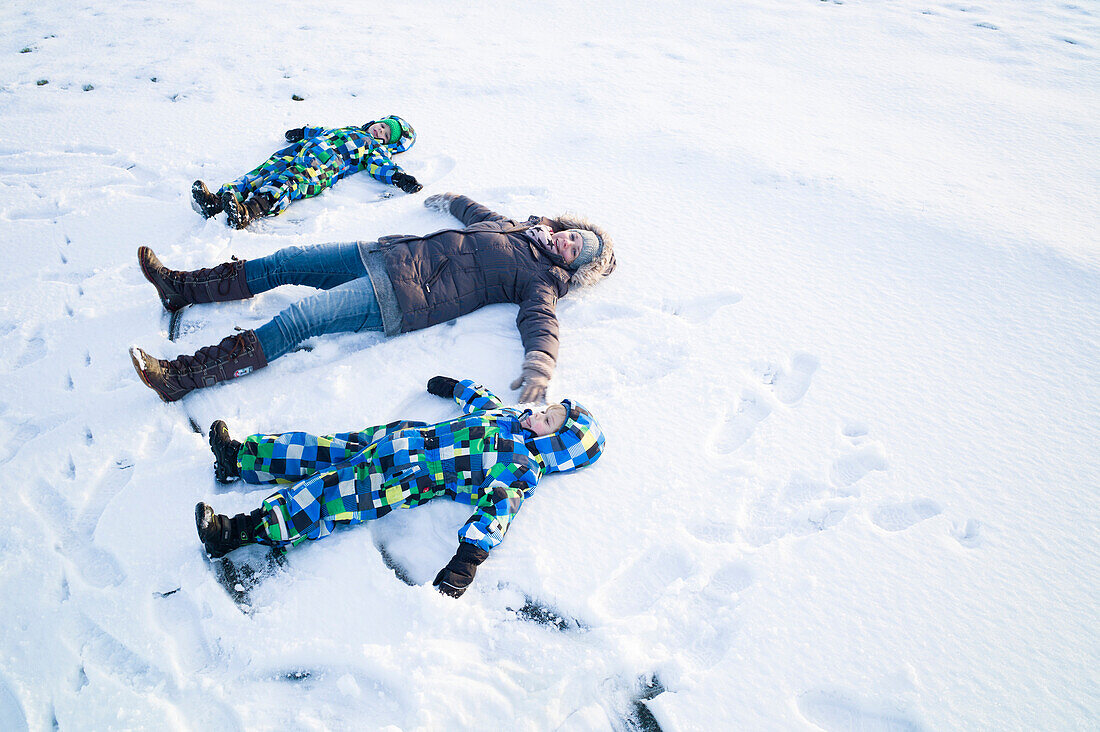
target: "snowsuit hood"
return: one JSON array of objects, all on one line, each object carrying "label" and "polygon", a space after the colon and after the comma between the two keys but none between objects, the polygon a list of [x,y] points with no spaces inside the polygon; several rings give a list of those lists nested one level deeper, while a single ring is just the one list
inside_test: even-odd
[{"label": "snowsuit hood", "polygon": [[399,139],[394,142],[381,144],[391,155],[405,152],[413,145],[416,139],[416,134],[414,129],[409,123],[399,116],[393,115],[389,115],[378,120],[374,120],[362,126],[364,130],[377,122],[385,122],[388,120],[392,120],[396,122],[401,132]]},{"label": "snowsuit hood", "polygon": [[550,435],[529,437],[525,441],[546,472],[564,472],[585,466],[596,461],[602,453],[605,439],[600,425],[588,410],[580,404],[567,399],[561,401],[567,412],[566,420],[558,431]]}]

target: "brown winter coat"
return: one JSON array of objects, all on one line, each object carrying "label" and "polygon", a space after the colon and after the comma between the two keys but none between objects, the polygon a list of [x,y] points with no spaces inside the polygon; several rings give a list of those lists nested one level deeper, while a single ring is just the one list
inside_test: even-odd
[{"label": "brown winter coat", "polygon": [[573,274],[553,262],[522,231],[533,224],[548,224],[555,231],[579,225],[594,229],[585,222],[569,219],[531,219],[522,223],[506,218],[462,195],[451,199],[449,210],[466,228],[442,230],[425,236],[394,236],[381,238],[377,245],[401,313],[400,332],[420,329],[467,314],[488,304],[508,302],[520,305],[516,321],[526,353],[540,351],[556,361],[558,349],[558,325],[555,314],[556,300],[568,292],[571,284],[588,284],[611,272],[615,265],[610,242],[603,231],[605,249],[603,256]]}]

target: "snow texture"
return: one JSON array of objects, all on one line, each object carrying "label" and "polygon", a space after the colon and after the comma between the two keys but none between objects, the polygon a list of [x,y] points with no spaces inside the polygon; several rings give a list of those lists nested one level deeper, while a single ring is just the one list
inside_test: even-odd
[{"label": "snow texture", "polygon": [[[1088,729],[1100,718],[1100,636],[1097,632],[1100,459],[1100,9],[1094,3],[789,0],[655,4],[623,2],[314,4],[39,0],[0,8],[0,278],[0,455],[8,520],[0,538],[0,729],[28,729],[805,729],[809,730]],[[214,482],[206,439],[135,378],[127,347],[169,357],[261,323],[309,290],[285,287],[245,302],[188,308],[177,344],[134,258],[146,243],[172,268],[202,267],[291,245],[433,231],[454,221],[421,205],[425,195],[456,190],[510,215],[581,213],[614,234],[620,267],[608,281],[560,301],[561,359],[549,396],[578,398],[600,417],[608,438],[606,456],[587,471],[546,479],[462,599],[444,598],[425,584],[451,555],[465,510],[446,502],[396,514],[291,552],[285,566],[253,590],[254,611],[241,614],[202,559],[191,516],[198,499],[230,514],[255,507],[266,492]],[[249,377],[187,399],[204,422],[223,417],[235,433],[349,429],[399,418],[442,420],[455,412],[423,390],[435,373],[475,378],[504,395],[522,360],[512,306],[496,306],[436,328],[388,340],[368,334],[322,338]],[[191,212],[190,182],[223,183],[264,160],[291,126],[355,124],[393,112],[411,121],[420,137],[400,163],[431,182],[421,194],[378,200],[386,189],[362,175],[241,232]]]}]

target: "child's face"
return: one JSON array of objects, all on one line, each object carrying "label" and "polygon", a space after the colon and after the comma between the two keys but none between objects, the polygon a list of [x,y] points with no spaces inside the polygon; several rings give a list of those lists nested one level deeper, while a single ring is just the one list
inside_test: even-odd
[{"label": "child's face", "polygon": [[534,412],[521,420],[521,424],[525,430],[532,432],[536,436],[543,436],[555,433],[562,427],[565,421],[565,413],[561,405],[550,405],[539,412]]},{"label": "child's face", "polygon": [[381,122],[375,122],[367,128],[368,133],[378,140],[380,143],[384,144],[388,143],[391,130],[388,124]]}]

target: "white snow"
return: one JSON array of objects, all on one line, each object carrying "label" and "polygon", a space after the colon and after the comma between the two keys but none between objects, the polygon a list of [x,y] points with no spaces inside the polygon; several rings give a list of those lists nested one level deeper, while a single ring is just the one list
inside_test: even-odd
[{"label": "white snow", "polygon": [[[654,674],[665,690],[646,704],[663,730],[1095,729],[1100,713],[1100,511],[1100,25],[1096,3],[761,0],[684,3],[243,3],[38,0],[0,8],[0,277],[0,459],[5,530],[0,532],[0,725],[4,729],[628,729],[632,702]],[[286,287],[242,303],[190,308],[179,344],[169,344],[158,300],[136,265],[136,247],[149,243],[170,267],[200,267],[298,244],[428,232],[454,222],[422,206],[428,193],[458,191],[510,215],[582,213],[614,234],[620,266],[609,280],[559,302],[563,346],[550,397],[574,396],[597,413],[608,436],[606,455],[590,470],[546,479],[460,601],[400,581],[383,562],[380,545],[421,584],[450,557],[465,509],[438,501],[292,551],[286,568],[259,586],[252,615],[239,613],[202,560],[191,509],[201,499],[228,514],[256,507],[267,491],[215,483],[206,441],[137,379],[127,347],[169,357],[262,322],[310,290]],[[422,388],[435,373],[478,379],[503,396],[522,359],[512,306],[493,306],[451,324],[384,341],[379,335],[329,336],[249,377],[187,398],[196,415],[225,418],[235,435],[293,429],[332,432],[403,418],[443,420],[456,412]],[[409,119],[420,138],[401,163],[432,182],[422,194],[372,202],[384,188],[361,175],[240,233],[190,210],[190,181],[221,184],[265,159],[289,126],[357,124],[393,112]],[[516,617],[526,594],[562,614],[565,630]]]}]

